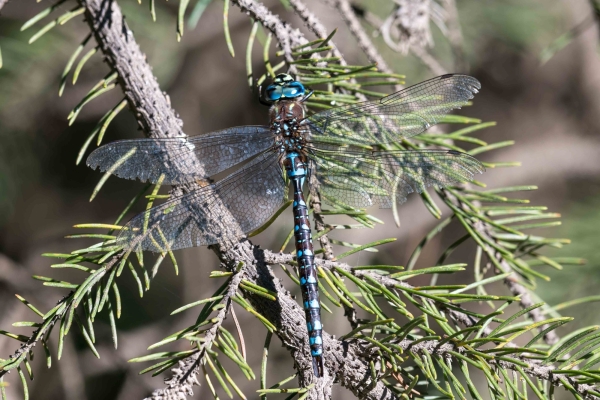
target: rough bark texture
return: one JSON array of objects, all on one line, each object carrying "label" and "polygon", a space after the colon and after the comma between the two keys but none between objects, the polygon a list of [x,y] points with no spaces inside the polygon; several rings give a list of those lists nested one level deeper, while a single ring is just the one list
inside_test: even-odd
[{"label": "rough bark texture", "polygon": [[86,8],[85,17],[108,65],[118,73],[118,82],[128,101],[129,105],[145,134],[151,137],[170,137],[183,135],[182,127],[183,123],[171,107],[169,97],[159,87],[157,80],[133,36],[132,32],[127,26],[118,4],[114,1],[98,0],[87,1],[79,0],[79,4]]}]

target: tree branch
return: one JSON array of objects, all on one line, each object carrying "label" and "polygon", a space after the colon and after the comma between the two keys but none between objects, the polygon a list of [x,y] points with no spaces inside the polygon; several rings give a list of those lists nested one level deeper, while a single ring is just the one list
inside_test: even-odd
[{"label": "tree branch", "polygon": [[[428,52],[424,46],[407,46],[407,49],[411,51],[413,55],[417,57],[434,75],[442,75],[449,72]],[[381,31],[387,45],[393,50],[397,52],[402,51],[396,46],[394,44],[389,36],[389,26],[393,21],[393,16],[390,16],[385,23],[377,16],[363,9],[365,20],[372,25],[378,30]],[[345,11],[351,13],[356,19],[356,13],[349,5],[349,10]],[[345,1],[347,0],[327,0],[331,2]],[[357,20],[359,28],[360,24]],[[361,41],[357,36],[357,40]]]},{"label": "tree branch", "polygon": [[[290,0],[291,5],[310,30],[320,39],[325,39],[328,35],[327,29],[320,21],[308,8],[301,0]],[[312,175],[310,189],[310,205],[313,210],[313,216],[315,224],[315,230],[322,233],[326,228],[321,212],[321,197],[318,188],[318,181]],[[327,234],[324,234],[319,237],[319,242],[324,252],[323,257],[328,260],[334,259],[333,250]],[[348,319],[352,327],[356,328],[356,311],[351,307],[344,304],[345,315]],[[346,61],[334,42],[330,40],[329,42],[333,47],[333,52],[334,56],[339,57],[341,65],[347,65]],[[362,94],[361,98],[366,99]],[[313,57],[318,57],[315,53]]]},{"label": "tree branch", "polygon": [[377,64],[378,69],[384,72],[393,73],[392,69],[389,67],[384,59],[378,51],[369,37],[362,27],[360,22],[348,1],[346,0],[328,0],[327,3],[337,9],[350,31],[355,37],[360,48],[365,54],[370,62]]},{"label": "tree branch", "polygon": [[[290,4],[294,9],[297,14],[303,21],[308,28],[312,32],[320,39],[325,39],[328,35],[327,29],[325,27],[320,21],[308,8],[301,0],[290,0]],[[333,41],[329,41],[329,43],[333,48],[333,55],[340,58],[340,64],[343,65],[347,65],[347,64],[342,54],[337,47]]]},{"label": "tree branch", "polygon": [[288,23],[281,20],[278,16],[274,14],[264,5],[253,0],[232,0],[242,11],[246,13],[252,18],[258,21],[274,35],[284,54],[284,58],[290,67],[290,72],[295,74],[294,58],[292,54],[292,48],[304,44],[308,42],[298,29],[293,29]]},{"label": "tree branch", "polygon": [[[554,365],[542,365],[539,361],[523,357],[512,358],[517,363],[494,360],[490,360],[490,363],[517,371],[518,362],[529,364],[522,370],[530,376],[549,381],[556,386],[564,385],[559,379],[560,375],[553,374]],[[340,262],[316,259],[316,264],[327,269],[341,268],[359,278],[370,277],[390,289],[396,289],[400,287],[414,289],[410,284],[364,270],[355,270],[350,265]],[[432,340],[425,341],[415,344],[407,339],[398,343],[403,349],[419,353],[426,352],[431,355],[437,354],[447,358],[456,358],[449,351],[457,352],[463,355],[467,353],[464,348],[450,343],[441,345],[438,341]],[[413,295],[425,301],[435,303],[440,307],[446,309],[448,314],[454,319],[460,322],[467,327],[474,326],[478,321],[468,314],[452,309],[447,309],[444,305],[418,295]],[[277,254],[265,251],[265,261],[269,264],[289,263],[295,261],[294,256],[287,254]],[[598,391],[594,385],[580,384],[575,380],[565,375],[561,376],[580,393],[587,396],[596,397],[589,391]],[[486,327],[483,331],[483,336],[489,336],[491,330]],[[364,347],[364,342],[350,340],[360,347]],[[515,347],[513,343],[509,343],[504,347]]]},{"label": "tree branch", "polygon": [[[320,266],[329,270],[334,270],[334,268],[340,268],[358,278],[363,278],[368,277],[378,282],[389,289],[396,289],[402,287],[415,290],[413,286],[405,282],[392,279],[382,275],[363,270],[357,270],[348,264],[336,261],[316,259],[315,263]],[[294,256],[289,254],[277,254],[266,251],[265,254],[267,264],[288,264],[295,261]],[[455,319],[467,327],[474,326],[478,321],[468,314],[452,309],[447,309],[447,312]],[[487,327],[484,331],[484,335],[486,336],[492,331]],[[431,301],[418,295],[413,296],[427,301]],[[435,303],[445,309],[444,304]]]},{"label": "tree branch", "polygon": [[79,4],[86,9],[85,14],[86,20],[109,66],[118,73],[118,82],[139,125],[148,136],[155,137],[175,137],[184,135],[182,129],[183,123],[172,109],[168,95],[161,90],[151,69],[133,36],[132,32],[127,26],[118,4],[114,1],[102,0],[78,0]]},{"label": "tree branch", "polygon": [[[70,314],[72,318],[75,311],[73,304],[68,302],[74,297],[74,292],[72,292],[62,298],[57,303],[57,309],[55,313],[47,318],[41,326],[34,331],[26,342],[22,343],[18,350],[9,358],[9,362],[0,366],[0,378],[16,367],[24,360],[28,353],[32,351],[39,340],[47,341],[49,333],[57,322],[62,318]],[[97,271],[99,279],[105,276],[107,272],[111,271],[120,256],[113,256],[110,261]],[[58,306],[63,305],[62,311]]]},{"label": "tree branch", "polygon": [[[504,259],[503,255],[491,246],[484,243],[483,249],[490,258],[494,258],[496,261],[495,265],[499,265],[502,270],[497,272],[505,273],[512,272],[504,281],[506,285],[513,295],[520,297],[519,304],[524,309],[536,304],[533,301],[529,292],[519,281],[518,276],[509,263]],[[493,227],[478,219],[474,224],[475,229],[480,236],[490,241],[495,241],[491,234]],[[528,312],[529,317],[535,322],[540,322],[546,320],[541,308],[536,308]],[[467,209],[468,205],[464,204],[457,198],[447,191],[443,191],[444,194],[452,204],[458,208],[463,209]],[[558,342],[560,339],[552,329],[544,335],[544,341],[551,346]],[[542,325],[541,330],[547,329],[547,325]]]},{"label": "tree branch", "polygon": [[[304,311],[290,295],[288,291],[267,265],[267,260],[272,254],[252,246],[249,242],[241,242],[236,249],[236,259],[256,260],[244,267],[245,278],[252,282],[278,294],[275,302],[260,296],[249,296],[250,303],[265,317],[276,324],[277,329],[276,333],[295,361],[298,372],[305,377],[299,381],[309,383],[314,377],[312,370],[312,362],[306,337],[308,333],[306,329]],[[324,378],[313,381],[315,385],[308,397],[316,399],[330,398],[332,385],[335,380],[354,393],[358,398],[373,400],[389,400],[398,398],[380,382],[373,382],[369,368],[369,360],[362,355],[359,347],[351,345],[349,346],[324,332],[323,336],[325,353],[324,354],[327,374]]]},{"label": "tree branch", "polygon": [[[581,394],[590,398],[596,398],[596,394],[590,393],[597,390],[595,386],[587,384],[581,384],[571,378],[567,375],[561,375],[553,372],[554,368],[538,364],[531,364],[526,367],[521,367],[517,364],[520,360],[513,357],[502,357],[509,361],[494,359],[486,360],[491,364],[506,369],[518,371],[520,370],[532,377],[551,382],[556,387],[562,386],[561,378],[568,382],[572,386]],[[396,344],[403,349],[416,354],[421,354],[438,355],[445,359],[455,359],[456,357],[452,352],[466,356],[469,353],[462,347],[458,347],[451,343],[442,343],[436,340],[427,340],[417,342],[405,339]]]},{"label": "tree branch", "polygon": [[166,387],[153,391],[152,395],[144,400],[180,399],[193,395],[193,385],[200,385],[197,376],[200,370],[201,362],[206,353],[211,347],[218,334],[219,329],[222,325],[231,309],[232,301],[232,297],[236,295],[240,283],[244,275],[238,272],[233,275],[221,303],[226,305],[216,314],[212,327],[205,332],[204,337],[205,340],[194,354],[180,361],[178,368],[172,369],[173,375],[171,378],[165,380]]},{"label": "tree branch", "polygon": [[[298,29],[292,29],[289,24],[279,19],[279,17],[271,13],[264,5],[253,0],[233,0],[234,4],[238,5],[242,10],[250,15],[255,19],[259,21],[273,33],[284,51],[284,57],[289,67],[289,72],[293,74],[297,73],[297,69],[293,63],[294,59],[292,55],[292,47],[307,43],[309,42]],[[319,38],[323,39],[327,37],[327,30],[313,13],[312,14],[301,0],[293,0],[289,2],[294,8],[296,12],[303,20],[309,29]],[[334,56],[339,57],[340,65],[347,65],[343,56],[338,50],[334,43],[332,43]],[[361,93],[356,93],[357,98],[361,100],[366,100],[366,97]],[[311,58],[317,58],[317,54],[312,54]],[[349,82],[356,83],[353,77]],[[289,53],[284,50],[289,48]]]}]

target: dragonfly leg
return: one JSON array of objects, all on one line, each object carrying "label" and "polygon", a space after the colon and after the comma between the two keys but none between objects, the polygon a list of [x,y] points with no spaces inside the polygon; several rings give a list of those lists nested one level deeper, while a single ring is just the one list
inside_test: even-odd
[{"label": "dragonfly leg", "polygon": [[301,99],[300,98],[300,102],[303,102],[307,100],[313,95],[314,91],[312,90],[307,94]]}]

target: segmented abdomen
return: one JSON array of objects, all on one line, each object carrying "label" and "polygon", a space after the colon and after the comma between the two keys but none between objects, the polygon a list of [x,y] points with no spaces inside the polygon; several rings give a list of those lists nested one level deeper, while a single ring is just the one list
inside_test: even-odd
[{"label": "segmented abdomen", "polygon": [[308,210],[302,191],[307,172],[306,165],[301,159],[299,153],[291,152],[286,155],[284,164],[288,176],[292,183],[294,194],[293,212],[294,216],[294,232],[303,301],[309,336],[309,341],[313,363],[314,374],[318,377],[323,376],[323,363],[322,328],[316,268],[314,262],[314,256]]}]

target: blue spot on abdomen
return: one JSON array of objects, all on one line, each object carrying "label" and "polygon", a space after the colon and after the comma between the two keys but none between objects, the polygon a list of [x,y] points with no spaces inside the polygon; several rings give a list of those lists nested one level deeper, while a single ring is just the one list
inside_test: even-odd
[{"label": "blue spot on abdomen", "polygon": [[322,344],[322,340],[320,336],[316,336],[318,337],[310,337],[309,340],[310,344],[313,345],[318,344]]}]

